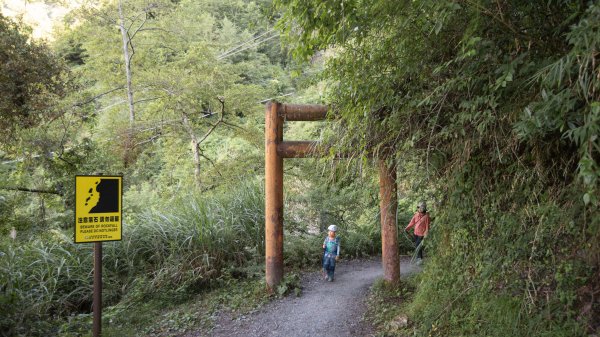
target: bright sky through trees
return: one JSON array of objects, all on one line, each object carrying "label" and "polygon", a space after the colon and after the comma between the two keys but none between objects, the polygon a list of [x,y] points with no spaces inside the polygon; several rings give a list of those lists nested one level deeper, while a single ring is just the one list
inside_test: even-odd
[{"label": "bright sky through trees", "polygon": [[33,28],[32,37],[38,39],[42,38],[47,39],[53,39],[53,27],[71,10],[81,5],[76,1],[64,1],[69,5],[65,5],[58,3],[47,3],[40,1],[12,0],[2,0],[0,10],[3,15],[13,18],[22,17],[24,22]]}]

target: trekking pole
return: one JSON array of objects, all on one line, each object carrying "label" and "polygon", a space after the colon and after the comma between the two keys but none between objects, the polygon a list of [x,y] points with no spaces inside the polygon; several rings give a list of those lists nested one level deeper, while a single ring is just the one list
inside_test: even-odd
[{"label": "trekking pole", "polygon": [[322,277],[325,278],[326,276],[326,272],[323,265],[324,263],[325,256],[326,250],[325,246],[321,255],[321,267]]},{"label": "trekking pole", "polygon": [[413,253],[411,260],[411,264],[415,262],[417,258],[418,253],[422,246],[424,241],[425,241],[425,237],[424,236],[421,240],[421,241],[418,246],[417,245]]},{"label": "trekking pole", "polygon": [[410,242],[413,247],[415,246],[414,242],[415,241],[410,238],[405,230],[404,230],[402,231],[406,240]]}]

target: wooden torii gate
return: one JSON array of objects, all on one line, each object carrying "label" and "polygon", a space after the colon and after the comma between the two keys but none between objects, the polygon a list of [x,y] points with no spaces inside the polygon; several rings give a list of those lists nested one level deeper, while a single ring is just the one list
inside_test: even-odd
[{"label": "wooden torii gate", "polygon": [[[302,158],[319,156],[319,151],[315,151],[318,142],[312,141],[283,141],[283,125],[285,121],[316,121],[325,119],[329,108],[323,105],[304,105],[284,104],[273,101],[266,104],[265,121],[265,247],[266,280],[268,287],[272,289],[280,283],[283,277],[283,158]],[[396,222],[397,197],[396,176],[396,167],[387,165],[385,161],[380,159],[378,163],[380,182],[380,206],[382,237],[382,261],[385,280],[392,283],[398,282],[400,277],[400,268]]]}]

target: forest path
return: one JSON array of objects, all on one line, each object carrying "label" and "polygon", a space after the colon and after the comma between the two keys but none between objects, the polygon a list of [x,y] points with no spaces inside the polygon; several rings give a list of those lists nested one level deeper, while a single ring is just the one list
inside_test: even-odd
[{"label": "forest path", "polygon": [[[372,328],[368,322],[361,321],[366,309],[365,301],[368,290],[375,280],[383,275],[382,267],[380,258],[373,260],[358,260],[342,261],[336,265],[335,282],[327,282],[323,280],[320,272],[310,272],[302,275],[302,293],[300,297],[290,296],[267,304],[254,314],[235,319],[222,314],[210,336],[242,336],[246,337],[281,336],[370,336]],[[410,264],[410,258],[401,258],[401,273],[403,277],[410,273],[418,271],[419,267]]]}]

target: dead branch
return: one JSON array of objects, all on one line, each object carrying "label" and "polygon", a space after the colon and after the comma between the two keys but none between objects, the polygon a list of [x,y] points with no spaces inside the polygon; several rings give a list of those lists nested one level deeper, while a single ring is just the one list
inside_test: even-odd
[{"label": "dead branch", "polygon": [[58,191],[54,190],[31,189],[30,188],[20,187],[8,187],[4,186],[6,187],[0,187],[0,190],[6,190],[17,191],[33,193],[42,193],[49,194],[62,195],[62,193]]}]

